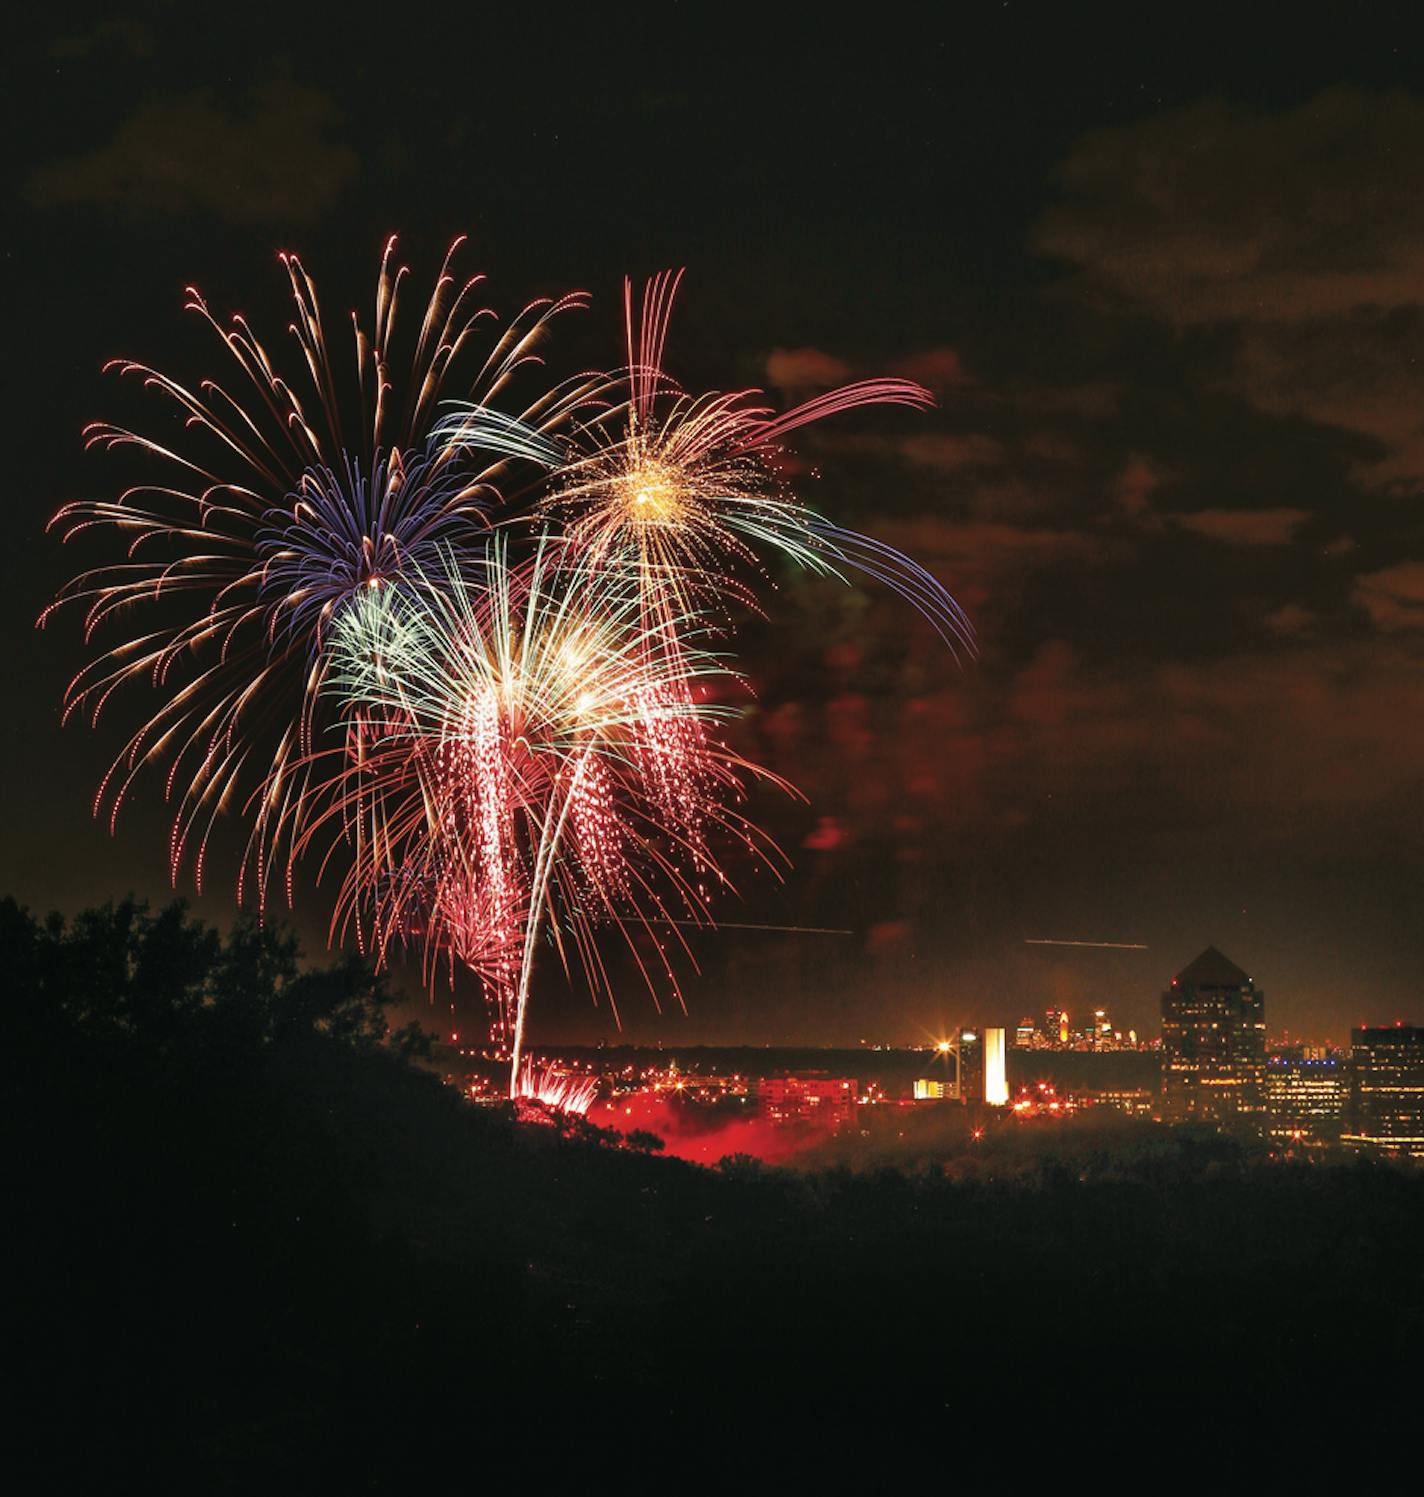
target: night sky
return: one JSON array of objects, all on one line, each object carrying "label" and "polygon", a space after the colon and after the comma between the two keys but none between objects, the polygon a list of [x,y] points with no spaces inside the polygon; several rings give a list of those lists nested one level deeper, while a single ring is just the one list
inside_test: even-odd
[{"label": "night sky", "polygon": [[[42,531],[59,503],[113,490],[113,467],[81,449],[80,427],[98,416],[162,423],[167,413],[99,372],[105,358],[128,354],[191,382],[221,369],[221,349],[181,308],[188,283],[283,344],[288,310],[276,250],[300,250],[334,321],[368,298],[387,234],[424,283],[457,232],[508,313],[535,295],[586,287],[595,307],[548,349],[552,373],[617,361],[622,276],[687,265],[668,364],[688,385],[764,385],[787,404],[849,377],[897,372],[934,387],[935,412],[863,411],[798,440],[801,496],[838,520],[905,547],[935,572],[974,617],[982,654],[960,665],[895,598],[776,572],[766,621],[747,628],[741,657],[760,698],[738,741],[802,788],[806,807],[769,797],[755,807],[796,860],[784,889],[756,876],[727,919],[851,928],[852,936],[792,937],[725,931],[697,943],[705,974],[686,983],[689,1018],[627,990],[626,1031],[644,1040],[919,1041],[958,1021],[1012,1021],[1047,1004],[1108,1003],[1120,1021],[1154,1033],[1160,988],[1208,942],[1221,947],[1265,988],[1269,1029],[1342,1040],[1349,1023],[1422,1018],[1424,848],[1424,66],[1372,11],[1340,9],[1332,29],[1243,30],[1195,12],[1177,28],[1144,11],[1143,30],[1047,29],[1016,5],[861,14],[851,31],[812,11],[804,28],[726,7],[593,8],[571,22],[532,7],[398,8],[373,27],[245,6],[209,27],[190,7],[155,5],[8,37],[7,430],[3,889],[39,910],[167,891],[161,780],[143,787],[113,841],[88,812],[111,738],[58,724],[61,690],[84,657],[76,616],[35,634],[34,617],[78,562]],[[612,1019],[554,981],[538,995],[536,1039],[613,1037]],[[1049,951],[1022,944],[1040,937],[1147,943],[1140,953]],[[326,890],[299,890],[298,924],[315,950],[326,925]],[[199,909],[226,923],[232,883],[217,877]],[[114,719],[133,726],[145,704],[133,696]]]}]

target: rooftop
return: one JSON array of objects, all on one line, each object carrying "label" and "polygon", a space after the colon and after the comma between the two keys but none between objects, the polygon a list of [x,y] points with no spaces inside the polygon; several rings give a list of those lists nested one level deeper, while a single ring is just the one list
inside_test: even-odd
[{"label": "rooftop", "polygon": [[1182,986],[1233,987],[1245,986],[1251,982],[1249,975],[1231,961],[1214,946],[1210,946],[1176,976],[1175,982]]}]

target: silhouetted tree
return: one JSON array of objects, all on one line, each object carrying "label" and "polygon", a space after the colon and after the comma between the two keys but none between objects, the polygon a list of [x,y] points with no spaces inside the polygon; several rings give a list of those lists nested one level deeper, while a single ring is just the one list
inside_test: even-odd
[{"label": "silhouetted tree", "polygon": [[56,1489],[122,1472],[209,1491],[249,1491],[278,1474],[284,1487],[411,1490],[418,1463],[443,1454],[462,1473],[555,1427],[566,1440],[584,1421],[637,1443],[714,1417],[733,1431],[769,1409],[835,1443],[846,1430],[906,1428],[926,1440],[1020,1416],[1024,1389],[1045,1386],[1057,1427],[1111,1430],[1116,1455],[1150,1452],[1161,1430],[1225,1380],[1250,1391],[1251,1421],[1231,1425],[1231,1439],[1281,1438],[1300,1409],[1329,1408],[1340,1422],[1408,1413],[1409,1363],[1424,1332],[1424,1170],[1283,1165],[1211,1132],[1084,1120],[1049,1130],[894,1123],[857,1130],[834,1166],[792,1172],[735,1154],[711,1171],[657,1155],[653,1135],[617,1135],[565,1114],[523,1125],[511,1108],[475,1108],[419,1062],[424,1036],[385,1028],[386,988],[360,961],[306,968],[290,934],[243,920],[224,939],[175,904],[154,913],[133,899],[46,921],[0,900],[0,1062],[8,1296],[3,1336],[18,1392],[8,1405]]}]

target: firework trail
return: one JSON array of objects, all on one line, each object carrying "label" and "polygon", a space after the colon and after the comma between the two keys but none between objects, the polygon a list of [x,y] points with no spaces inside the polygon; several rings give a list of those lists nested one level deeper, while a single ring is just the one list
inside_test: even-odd
[{"label": "firework trail", "polygon": [[[408,365],[399,365],[395,337],[406,269],[395,266],[393,238],[382,259],[370,329],[352,312],[354,368],[340,381],[315,286],[296,255],[279,256],[290,283],[300,376],[290,379],[241,315],[224,328],[192,287],[186,304],[221,340],[233,376],[226,385],[208,378],[191,388],[135,360],[106,365],[158,394],[178,419],[174,444],[110,422],[95,422],[84,432],[87,446],[154,459],[161,477],[139,479],[113,500],[68,503],[52,519],[66,541],[95,530],[112,532],[126,543],[126,559],[80,573],[39,619],[68,604],[83,608],[86,643],[110,623],[131,629],[135,605],[150,609],[149,629],[127,633],[74,676],[65,692],[65,718],[83,713],[96,725],[114,693],[130,683],[147,684],[162,696],[159,707],[128,740],[101,781],[93,806],[114,827],[130,787],[143,768],[166,761],[165,798],[176,802],[168,852],[173,881],[190,852],[200,890],[207,845],[219,810],[237,801],[251,814],[252,826],[239,877],[239,902],[250,872],[262,902],[279,840],[305,787],[294,767],[311,749],[323,667],[322,642],[351,599],[411,565],[433,565],[439,548],[487,527],[506,454],[455,464],[447,447],[429,440],[443,391],[457,389],[487,407],[505,391],[555,316],[585,303],[582,294],[532,304],[506,326],[481,337],[495,314],[477,300],[483,277],[456,280],[453,243],[426,303]],[[572,387],[545,393],[510,419],[533,440],[587,393]],[[342,390],[356,395],[354,421]]]}]

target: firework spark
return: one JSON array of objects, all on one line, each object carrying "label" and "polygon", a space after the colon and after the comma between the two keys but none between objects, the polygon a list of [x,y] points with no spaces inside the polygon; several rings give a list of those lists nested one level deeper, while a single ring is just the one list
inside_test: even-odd
[{"label": "firework spark", "polygon": [[536,1068],[531,1057],[526,1057],[520,1069],[513,1096],[516,1101],[526,1100],[537,1102],[548,1108],[584,1117],[596,1099],[599,1085],[597,1078],[570,1074],[551,1064]]}]

